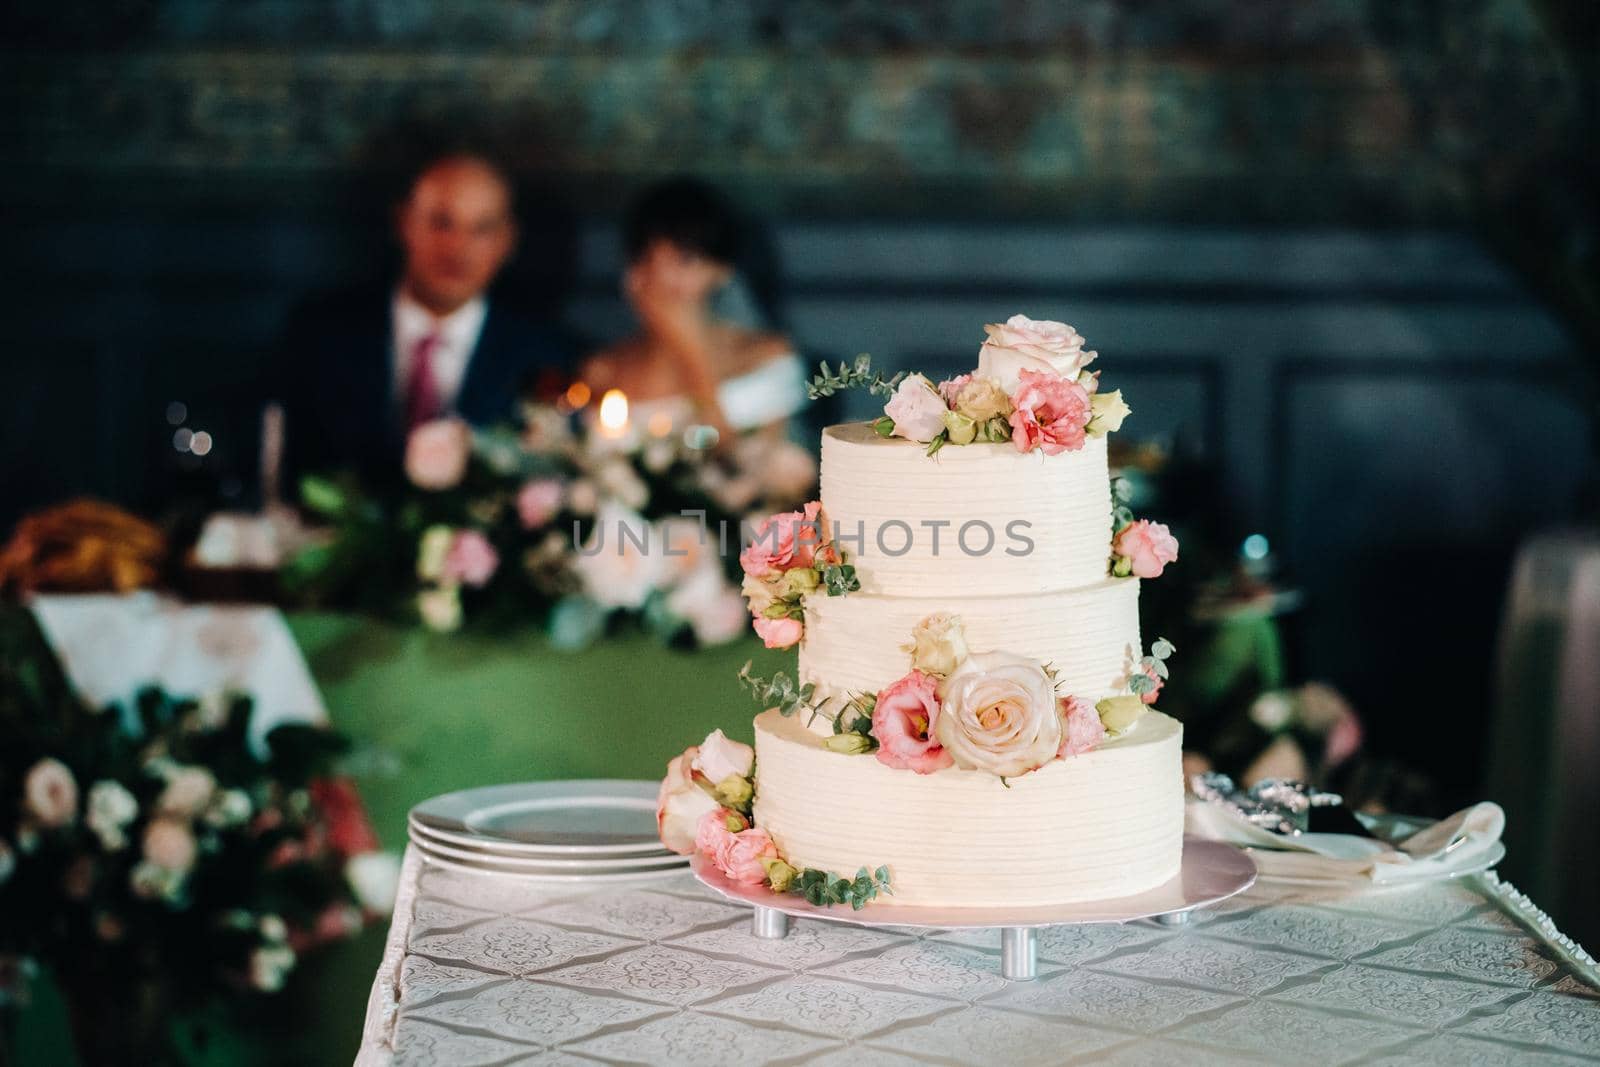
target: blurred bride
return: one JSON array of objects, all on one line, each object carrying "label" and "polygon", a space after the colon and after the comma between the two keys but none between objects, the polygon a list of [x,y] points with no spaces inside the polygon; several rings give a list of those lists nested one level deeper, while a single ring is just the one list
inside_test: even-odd
[{"label": "blurred bride", "polygon": [[713,187],[692,178],[676,178],[649,187],[631,207],[624,222],[623,235],[627,264],[621,287],[638,321],[638,332],[588,357],[580,375],[597,397],[614,388],[628,396],[630,417],[658,434],[683,431],[693,424],[714,428],[719,451],[726,453],[751,434],[781,440],[788,420],[805,402],[803,366],[787,338],[757,327],[756,316],[736,308],[751,308],[734,268],[743,238],[734,212]]}]

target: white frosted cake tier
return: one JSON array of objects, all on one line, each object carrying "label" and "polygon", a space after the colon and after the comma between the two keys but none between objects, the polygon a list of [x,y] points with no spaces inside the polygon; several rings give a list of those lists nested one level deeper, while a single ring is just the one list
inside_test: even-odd
[{"label": "white frosted cake tier", "polygon": [[1038,451],[1022,454],[1009,444],[947,446],[930,459],[922,446],[899,438],[881,439],[866,422],[829,426],[822,435],[820,499],[829,522],[839,533],[841,546],[855,565],[863,593],[938,596],[950,601],[968,595],[992,596],[1088,586],[1105,578],[1108,573],[1111,509],[1105,437],[1090,438],[1081,450],[1048,457]]},{"label": "white frosted cake tier", "polygon": [[756,718],[755,823],[767,831],[789,864],[850,874],[862,867],[889,867],[895,904],[934,906],[1028,906],[1122,897],[1151,889],[1174,877],[1180,869],[1184,818],[1180,723],[1158,712],[1147,713],[1130,733],[1085,754],[1057,760],[1005,784],[991,774],[949,768],[927,776],[887,767],[870,755],[849,756],[831,752],[797,720],[769,711]]},{"label": "white frosted cake tier", "polygon": [[915,625],[931,613],[944,611],[961,617],[969,648],[974,651],[1004,651],[1037,659],[1055,672],[1059,694],[1095,699],[1126,691],[1128,670],[1142,656],[1138,612],[1138,579],[1101,579],[1085,588],[1029,595],[924,598],[876,596],[860,592],[838,597],[814,595],[806,600],[805,636],[799,648],[798,668],[801,680],[816,683],[820,695],[878,692],[910,670],[909,642]]}]

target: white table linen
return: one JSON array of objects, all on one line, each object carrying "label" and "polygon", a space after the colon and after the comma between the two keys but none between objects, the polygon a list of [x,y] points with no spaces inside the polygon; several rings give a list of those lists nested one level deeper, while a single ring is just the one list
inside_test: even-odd
[{"label": "white table linen", "polygon": [[1600,1052],[1600,987],[1593,960],[1559,936],[1525,899],[1492,876],[1341,894],[1261,886],[1180,928],[1145,922],[1040,931],[1038,981],[1013,983],[999,977],[997,932],[915,932],[796,920],[788,939],[763,942],[750,935],[750,911],[715,898],[686,875],[642,886],[545,889],[517,879],[432,868],[413,851],[406,858],[401,897],[368,1015],[359,1065],[680,1063],[703,1067],[762,1064],[1361,1063],[1580,1063]]}]

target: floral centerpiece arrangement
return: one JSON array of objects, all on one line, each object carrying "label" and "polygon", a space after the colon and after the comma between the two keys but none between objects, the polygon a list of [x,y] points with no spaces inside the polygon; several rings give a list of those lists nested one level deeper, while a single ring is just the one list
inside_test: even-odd
[{"label": "floral centerpiece arrangement", "polygon": [[305,506],[333,526],[334,537],[299,554],[288,569],[292,586],[309,599],[416,617],[434,631],[449,632],[468,624],[543,622],[559,647],[584,647],[620,620],[633,620],[667,641],[717,645],[743,633],[744,607],[733,579],[738,537],[747,514],[799,505],[815,487],[816,463],[810,453],[785,441],[752,436],[717,452],[665,427],[590,426],[552,407],[530,407],[521,430],[473,431],[462,422],[443,420],[418,427],[407,440],[404,483],[399,493],[382,496],[347,481],[311,477],[302,485]]},{"label": "floral centerpiece arrangement", "polygon": [[[238,694],[181,699],[150,689],[130,706],[91,710],[69,692],[39,640],[28,649],[8,635],[0,675],[0,888],[0,974],[22,975],[37,964],[47,969],[66,994],[82,1056],[91,1063],[165,1056],[170,1022],[177,1012],[280,991],[302,954],[322,942],[350,936],[391,907],[398,865],[381,851],[352,785],[335,773],[348,742],[325,728],[284,724],[267,735],[264,753],[249,745],[250,699]],[[24,992],[0,982],[0,1007]]]}]

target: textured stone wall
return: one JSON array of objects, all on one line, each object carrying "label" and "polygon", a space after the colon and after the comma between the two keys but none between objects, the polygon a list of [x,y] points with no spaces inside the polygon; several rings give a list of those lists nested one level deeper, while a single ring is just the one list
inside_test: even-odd
[{"label": "textured stone wall", "polygon": [[498,135],[524,173],[572,180],[580,198],[598,205],[644,176],[691,169],[726,181],[758,207],[819,212],[851,211],[1266,221],[1433,219],[1455,212],[1465,189],[1555,152],[1570,133],[1576,93],[1530,4],[1480,1],[1417,4],[1372,0],[1185,0],[1181,3],[861,0],[553,0],[109,0],[15,0],[7,19],[0,146],[23,167],[11,180],[51,189],[62,176],[115,174],[130,186],[187,181],[216,196],[247,183],[284,192],[362,170],[414,122],[471,120]]}]

